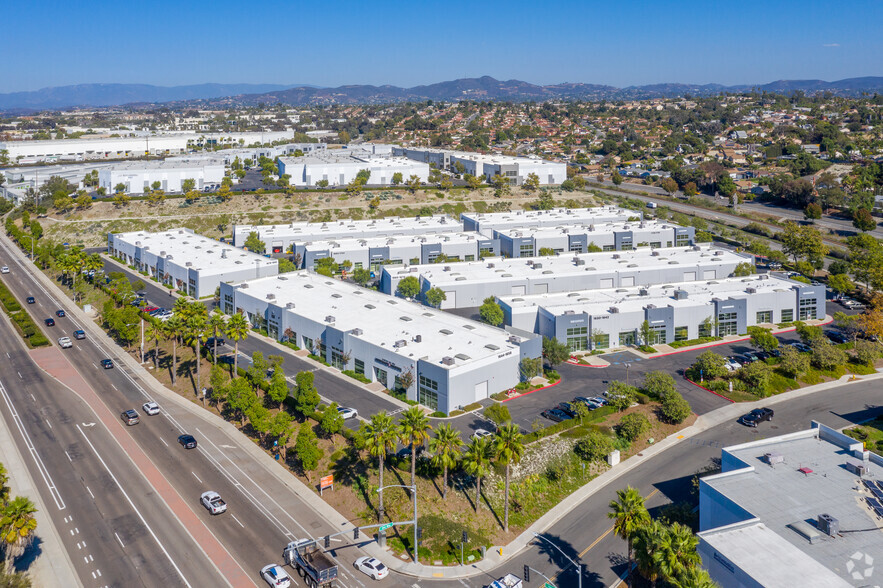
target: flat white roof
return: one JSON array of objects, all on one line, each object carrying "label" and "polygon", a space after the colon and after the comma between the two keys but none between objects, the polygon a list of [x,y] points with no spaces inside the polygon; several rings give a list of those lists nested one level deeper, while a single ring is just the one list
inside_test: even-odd
[{"label": "flat white roof", "polygon": [[753,262],[753,256],[707,246],[695,246],[687,248],[666,248],[652,249],[645,247],[627,251],[601,252],[570,255],[506,259],[496,258],[472,262],[460,262],[441,265],[433,264],[388,267],[387,271],[393,276],[420,275],[430,280],[433,286],[457,282],[493,282],[514,277],[528,278],[548,275],[563,276],[589,272],[606,273],[639,269],[643,270],[673,266],[682,266],[686,269],[701,264]]},{"label": "flat white roof", "polygon": [[583,221],[589,222],[600,217],[605,218],[617,217],[624,221],[631,217],[642,218],[644,213],[614,206],[600,206],[598,207],[567,209],[569,208],[559,208],[548,210],[517,211],[493,213],[475,213],[465,212],[461,214],[460,219],[469,219],[479,223],[484,227],[494,228],[498,226],[514,226],[528,224],[552,225],[559,224],[571,224]]},{"label": "flat white roof", "polygon": [[211,166],[223,167],[223,163],[205,162],[196,162],[177,159],[179,160],[159,161],[138,161],[116,162],[109,166],[102,168],[108,170],[116,172],[137,171],[160,171],[165,169],[174,170],[188,169],[201,170],[206,167]]},{"label": "flat white roof", "polygon": [[365,151],[346,151],[337,150],[333,151],[322,151],[298,157],[286,156],[277,158],[286,165],[304,164],[309,165],[323,165],[327,164],[344,165],[369,165],[373,167],[403,167],[424,168],[426,164],[403,157],[380,157]]},{"label": "flat white roof", "polygon": [[[676,306],[692,306],[709,303],[715,298],[725,299],[738,298],[764,293],[789,291],[803,284],[781,277],[762,275],[747,277],[650,286],[527,295],[504,296],[499,299],[511,308],[540,307],[557,316],[573,312],[586,313],[592,315],[606,314],[612,306],[622,312],[641,310],[651,304],[657,307]],[[675,300],[675,291],[686,292],[686,299]]]},{"label": "flat white roof", "polygon": [[607,234],[626,231],[648,231],[685,228],[668,222],[654,221],[622,221],[591,223],[580,221],[563,222],[558,226],[522,227],[515,226],[495,228],[496,233],[509,237],[528,238],[539,238],[559,236],[565,234],[577,234],[592,233]]},{"label": "flat white roof", "polygon": [[363,238],[353,237],[334,239],[322,239],[305,242],[304,246],[310,249],[320,249],[324,248],[354,250],[376,247],[397,246],[412,244],[417,245],[439,243],[464,243],[490,240],[477,232],[454,232],[448,233],[421,235],[367,236]]},{"label": "flat white roof", "polygon": [[[513,337],[519,342],[524,339],[500,329],[438,310],[307,271],[302,270],[273,277],[248,281],[234,286],[242,294],[284,308],[289,304],[293,305],[290,311],[316,322],[331,325],[341,331],[362,330],[358,338],[416,360],[421,359],[437,364],[445,357],[456,358],[452,368],[483,360],[491,360],[510,351],[517,353],[517,345],[509,341]],[[405,347],[393,348],[397,341],[406,341]],[[421,342],[414,341],[419,334]],[[332,316],[333,322],[325,321]]]},{"label": "flat white roof", "polygon": [[355,236],[411,234],[417,231],[426,233],[457,232],[462,230],[462,223],[446,215],[434,215],[434,216],[400,217],[391,217],[367,220],[353,220],[347,219],[322,223],[318,222],[294,222],[289,224],[271,225],[234,225],[234,232],[238,234],[246,234],[257,231],[265,241],[275,238],[282,239],[315,240],[331,238],[337,235],[351,234]]},{"label": "flat white roof", "polygon": [[172,261],[179,265],[184,265],[189,262],[194,270],[216,274],[258,267],[277,266],[278,260],[236,248],[193,232],[188,229],[174,229],[155,233],[143,231],[113,234],[114,242],[120,241],[145,248],[158,257],[171,257]]}]

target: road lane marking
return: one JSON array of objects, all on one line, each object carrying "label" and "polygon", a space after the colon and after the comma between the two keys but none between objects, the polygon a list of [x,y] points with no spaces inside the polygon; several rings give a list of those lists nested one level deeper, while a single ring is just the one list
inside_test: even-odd
[{"label": "road lane marking", "polygon": [[94,495],[89,487],[87,486],[86,488],[93,500],[95,499]]},{"label": "road lane marking", "polygon": [[17,373],[20,379],[24,379],[23,378],[21,374],[20,371],[17,371]]},{"label": "road lane marking", "polygon": [[112,388],[117,391],[119,391],[113,383],[111,383]]},{"label": "road lane marking", "polygon": [[49,427],[51,429],[52,429],[52,425],[51,424],[48,420],[49,419],[44,419]]},{"label": "road lane marking", "polygon": [[76,426],[78,430],[84,438],[103,466],[128,502],[152,537],[163,552],[175,570],[188,588],[193,588],[172,558],[162,543],[150,527],[140,511],[135,505],[97,450],[91,441],[79,425]]},{"label": "road lane marking", "polygon": [[98,369],[97,365],[93,362],[92,363],[93,367],[96,369]]},{"label": "road lane marking", "polygon": [[118,534],[116,532],[114,533],[122,548],[125,548],[125,546],[123,542],[120,538]]},{"label": "road lane marking", "polygon": [[66,455],[70,462],[72,462],[72,458],[71,457],[67,451],[65,451],[65,455]]},{"label": "road lane marking", "polygon": [[239,520],[236,516],[231,513],[232,518],[243,528],[244,528],[244,526]]},{"label": "road lane marking", "polygon": [[0,381],[0,392],[16,426],[30,453],[58,509],[63,511],[66,507],[65,504],[50,475],[45,465],[39,455],[24,426],[24,425],[3,384]]},{"label": "road lane marking", "polygon": [[36,402],[36,400],[33,394],[30,394],[30,397],[31,395],[33,401]]},{"label": "road lane marking", "polygon": [[191,471],[192,475],[196,478],[199,483],[202,484],[202,480],[194,473],[196,472]]},{"label": "road lane marking", "polygon": [[159,438],[166,447],[169,447],[168,443],[164,441],[165,440],[161,437],[159,437]]}]

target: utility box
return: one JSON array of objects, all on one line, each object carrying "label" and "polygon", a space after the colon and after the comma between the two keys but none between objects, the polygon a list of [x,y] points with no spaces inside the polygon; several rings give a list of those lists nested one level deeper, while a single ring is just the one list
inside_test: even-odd
[{"label": "utility box", "polygon": [[613,466],[620,464],[620,450],[614,450],[607,456],[608,465]]},{"label": "utility box", "polygon": [[818,526],[820,530],[830,536],[834,536],[840,532],[839,520],[828,514],[824,513],[818,516]]}]

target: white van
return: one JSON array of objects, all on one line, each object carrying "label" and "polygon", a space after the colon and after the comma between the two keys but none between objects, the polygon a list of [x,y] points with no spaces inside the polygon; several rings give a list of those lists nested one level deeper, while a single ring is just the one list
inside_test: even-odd
[{"label": "white van", "polygon": [[656,203],[651,201],[652,202],[647,202],[646,207],[652,209],[658,208]]}]

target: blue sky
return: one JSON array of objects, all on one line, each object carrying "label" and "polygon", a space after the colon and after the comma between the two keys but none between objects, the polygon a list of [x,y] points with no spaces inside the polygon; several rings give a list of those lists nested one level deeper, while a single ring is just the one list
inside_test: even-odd
[{"label": "blue sky", "polygon": [[483,75],[545,84],[569,81],[623,86],[667,82],[738,84],[812,78],[829,80],[883,74],[883,1],[859,0],[843,4],[810,0],[738,1],[692,0],[596,2],[592,0],[397,2],[381,0],[194,1],[83,0],[8,2],[3,15],[3,72],[0,76],[0,93],[82,83],[142,83],[165,85],[204,83],[305,83],[326,86],[366,84],[409,86]]}]

